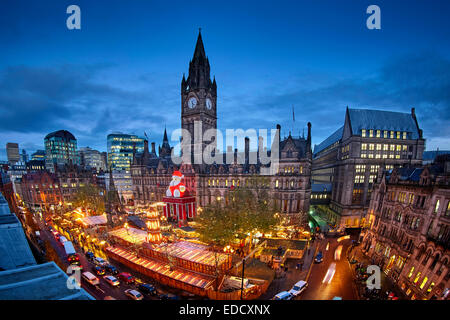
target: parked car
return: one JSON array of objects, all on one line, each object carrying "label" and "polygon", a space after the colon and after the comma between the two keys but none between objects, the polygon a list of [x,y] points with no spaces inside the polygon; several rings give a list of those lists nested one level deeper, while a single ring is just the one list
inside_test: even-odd
[{"label": "parked car", "polygon": [[77,271],[83,272],[83,267],[80,263],[79,265],[72,264],[70,265],[70,269],[68,268],[66,272],[69,276],[70,275],[76,272]]},{"label": "parked car", "polygon": [[106,282],[112,286],[119,286],[120,284],[119,280],[113,276],[104,276],[103,278]]},{"label": "parked car", "polygon": [[118,277],[119,279],[127,284],[130,284],[135,282],[135,281],[134,277],[130,274],[126,272],[123,272],[118,275]]},{"label": "parked car", "polygon": [[156,288],[152,285],[151,284],[141,283],[138,287],[139,291],[143,293],[144,294],[156,295],[157,293],[157,292]]},{"label": "parked car", "polygon": [[288,291],[285,291],[281,292],[276,295],[271,299],[273,300],[291,300],[293,298],[292,293],[291,295]]},{"label": "parked car", "polygon": [[125,290],[125,292],[126,295],[134,300],[141,300],[143,299],[143,295],[138,291],[133,289],[129,289]]},{"label": "parked car", "polygon": [[81,277],[89,283],[93,285],[98,285],[99,283],[99,279],[91,273],[89,272],[84,272]]},{"label": "parked car", "polygon": [[93,269],[97,275],[104,275],[105,273],[105,269],[103,267],[99,266],[95,266]]},{"label": "parked car", "polygon": [[95,257],[94,255],[91,251],[87,251],[85,254],[85,256],[86,256],[88,260],[92,261]]},{"label": "parked car", "polygon": [[98,265],[99,266],[106,266],[108,264],[107,261],[100,257],[95,257],[93,260],[94,264]]},{"label": "parked car", "polygon": [[305,281],[301,280],[296,283],[289,292],[293,297],[297,296],[301,293],[308,287],[308,283]]},{"label": "parked car", "polygon": [[105,266],[105,271],[113,275],[115,275],[119,273],[119,272],[116,267],[110,264],[109,264]]},{"label": "parked car", "polygon": [[314,261],[317,263],[321,263],[323,260],[323,255],[321,251],[320,250],[316,256]]},{"label": "parked car", "polygon": [[173,294],[167,293],[169,294],[162,294],[158,297],[162,300],[179,300],[179,297]]}]

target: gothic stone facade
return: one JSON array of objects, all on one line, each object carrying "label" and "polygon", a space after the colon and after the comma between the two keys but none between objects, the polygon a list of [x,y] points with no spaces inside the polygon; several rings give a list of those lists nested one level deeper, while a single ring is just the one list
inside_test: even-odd
[{"label": "gothic stone facade", "polygon": [[[289,214],[298,221],[305,222],[311,194],[311,163],[312,159],[311,144],[311,124],[308,122],[308,133],[307,138],[301,137],[295,138],[290,135],[281,141],[279,134],[281,127],[277,125],[278,133],[276,137],[279,143],[279,159],[278,163],[262,164],[259,160],[258,153],[250,150],[250,139],[245,139],[245,152],[228,151],[234,159],[233,163],[226,163],[226,154],[219,154],[224,160],[221,165],[217,163],[209,164],[191,164],[183,163],[179,167],[172,162],[171,155],[172,149],[169,144],[166,130],[164,134],[163,143],[157,156],[154,142],[150,153],[148,149],[148,142],[145,142],[144,153],[135,155],[131,169],[133,186],[134,204],[144,206],[156,201],[161,201],[171,180],[171,175],[174,170],[179,170],[185,175],[185,183],[191,194],[196,197],[197,207],[207,206],[215,201],[227,202],[227,192],[234,187],[247,186],[254,176],[261,176],[264,172],[264,187],[268,189],[270,195],[282,213]],[[205,53],[201,35],[199,34],[193,58],[190,62],[188,79],[183,76],[181,84],[181,127],[187,130],[194,138],[194,121],[201,122],[201,134],[210,129],[217,129],[217,85],[215,79],[211,82],[209,61]],[[196,145],[183,137],[182,148],[190,148],[192,157],[199,152],[203,152],[209,141]],[[262,150],[262,136],[258,140],[258,149]],[[254,157],[258,159],[256,163],[248,161]]]},{"label": "gothic stone facade", "polygon": [[442,163],[424,167],[408,167],[395,169],[390,173],[383,175],[380,183],[375,186],[369,209],[369,218],[370,228],[363,239],[363,248],[373,260],[405,293],[411,299],[446,299],[450,298],[448,291],[450,287],[450,183],[449,166]]},{"label": "gothic stone facade", "polygon": [[313,178],[316,183],[332,183],[332,190],[330,208],[327,218],[334,224],[344,227],[358,227],[365,224],[365,217],[371,197],[371,193],[377,176],[378,170],[389,169],[406,165],[421,165],[425,142],[413,108],[410,114],[405,113],[365,109],[353,109],[347,108],[344,125],[329,137],[314,148],[313,167]]}]

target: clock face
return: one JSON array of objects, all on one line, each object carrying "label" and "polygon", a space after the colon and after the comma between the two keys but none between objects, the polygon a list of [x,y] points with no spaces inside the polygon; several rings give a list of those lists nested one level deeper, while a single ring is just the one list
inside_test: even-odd
[{"label": "clock face", "polygon": [[194,97],[193,97],[189,99],[188,102],[188,107],[192,109],[195,108],[196,104],[197,106],[197,99]]},{"label": "clock face", "polygon": [[208,110],[211,110],[212,106],[212,103],[210,99],[208,99],[210,98],[206,99],[206,106]]}]

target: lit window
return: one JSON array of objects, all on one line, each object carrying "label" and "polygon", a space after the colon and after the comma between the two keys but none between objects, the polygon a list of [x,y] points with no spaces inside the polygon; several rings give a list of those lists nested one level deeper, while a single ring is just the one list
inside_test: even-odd
[{"label": "lit window", "polygon": [[425,276],[420,286],[420,289],[423,289],[428,280],[428,277]]},{"label": "lit window", "polygon": [[403,151],[407,151],[407,145],[403,145],[402,148]]},{"label": "lit window", "polygon": [[386,151],[389,149],[389,145],[387,144],[383,144],[383,150]]},{"label": "lit window", "polygon": [[387,158],[387,154],[383,154],[382,158],[385,159]]},{"label": "lit window", "polygon": [[361,132],[362,137],[366,137],[366,130],[364,129],[362,129]]},{"label": "lit window", "polygon": [[435,284],[433,281],[428,288],[427,291],[427,293],[430,293],[435,285]]},{"label": "lit window", "polygon": [[390,151],[395,151],[395,146],[396,145],[392,144],[390,146]]},{"label": "lit window", "polygon": [[367,150],[367,144],[363,143],[361,146],[361,150]]},{"label": "lit window", "polygon": [[384,138],[388,138],[388,131],[384,130],[383,132],[383,136]]},{"label": "lit window", "polygon": [[369,144],[369,150],[374,150],[375,146],[374,144]]},{"label": "lit window", "polygon": [[413,273],[415,268],[413,267],[412,267],[408,275],[408,278],[412,278],[411,277]]},{"label": "lit window", "polygon": [[365,153],[361,153],[361,158],[367,158],[367,154]]},{"label": "lit window", "polygon": [[421,272],[418,272],[414,280],[414,283],[417,283],[421,275]]},{"label": "lit window", "polygon": [[377,144],[376,146],[376,150],[381,150],[382,149],[382,145],[381,144]]},{"label": "lit window", "polygon": [[394,131],[390,131],[390,138],[393,139],[394,137]]},{"label": "lit window", "polygon": [[279,186],[279,180],[276,180],[275,185],[276,188],[280,187]]},{"label": "lit window", "polygon": [[434,213],[437,213],[439,209],[440,201],[439,199],[438,199],[435,206]]},{"label": "lit window", "polygon": [[403,132],[403,139],[407,139],[407,132]]},{"label": "lit window", "polygon": [[371,152],[368,156],[368,158],[374,158],[374,156]]},{"label": "lit window", "polygon": [[381,137],[381,132],[382,131],[378,130],[376,132],[376,137],[379,138]]},{"label": "lit window", "polygon": [[373,137],[373,131],[371,128],[369,131],[369,136],[372,137]]},{"label": "lit window", "polygon": [[401,145],[396,145],[396,151],[401,151]]}]

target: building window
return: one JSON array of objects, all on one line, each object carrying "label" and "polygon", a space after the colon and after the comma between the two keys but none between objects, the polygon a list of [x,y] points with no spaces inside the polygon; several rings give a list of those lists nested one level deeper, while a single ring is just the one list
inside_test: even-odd
[{"label": "building window", "polygon": [[401,132],[397,132],[397,136],[396,134],[397,139],[400,139]]},{"label": "building window", "polygon": [[440,202],[439,198],[436,202],[435,208],[434,209],[434,213],[437,213],[439,209]]},{"label": "building window", "polygon": [[423,289],[426,284],[428,280],[428,277],[425,276],[420,286],[420,289]]},{"label": "building window", "polygon": [[376,137],[379,138],[381,137],[381,131],[380,130],[376,130]]},{"label": "building window", "polygon": [[418,272],[414,280],[414,283],[417,283],[421,275],[421,272]]},{"label": "building window", "polygon": [[382,149],[382,145],[381,144],[377,144],[376,146],[376,150],[381,150]]},{"label": "building window", "polygon": [[388,138],[388,131],[384,130],[383,132],[383,136],[384,138]]},{"label": "building window", "polygon": [[412,267],[408,275],[408,278],[412,278],[411,277],[413,273],[415,268],[413,267]]},{"label": "building window", "polygon": [[433,281],[428,288],[427,291],[427,293],[430,293],[434,287],[435,285],[435,284]]},{"label": "building window", "polygon": [[361,132],[362,137],[366,137],[366,130],[364,129],[362,129]]},{"label": "building window", "polygon": [[369,144],[369,150],[372,150],[370,151],[374,150],[375,146],[374,144]]},{"label": "building window", "polygon": [[394,137],[394,131],[390,131],[390,138],[393,139]]},{"label": "building window", "polygon": [[406,140],[407,138],[407,133],[405,132],[403,132],[403,139]]},{"label": "building window", "polygon": [[369,137],[373,137],[373,131],[371,128],[369,131]]},{"label": "building window", "polygon": [[365,153],[361,153],[361,158],[367,158],[367,154]]},{"label": "building window", "polygon": [[367,144],[365,143],[364,142],[361,146],[361,150],[367,150]]}]

